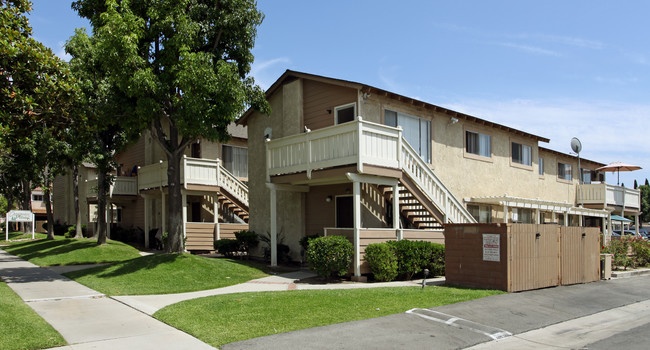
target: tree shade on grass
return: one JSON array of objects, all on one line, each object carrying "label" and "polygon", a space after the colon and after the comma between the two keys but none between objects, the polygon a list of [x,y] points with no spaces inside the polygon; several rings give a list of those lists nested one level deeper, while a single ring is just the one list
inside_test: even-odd
[{"label": "tree shade on grass", "polygon": [[213,259],[187,254],[162,254],[143,257],[110,265],[72,272],[64,275],[84,285],[108,295],[141,295],[179,293],[218,288],[245,282],[249,280],[266,276],[261,270],[229,259]]},{"label": "tree shade on grass", "polygon": [[[5,240],[6,234],[4,231],[0,236],[0,245],[10,245],[21,244],[31,240],[33,234],[29,233],[22,232],[16,231],[18,232],[9,232],[9,241]],[[45,239],[48,235],[41,233],[35,233],[35,240]]]},{"label": "tree shade on grass", "polygon": [[168,306],[155,313],[154,317],[174,327],[182,330],[216,347],[233,342],[268,335],[344,322],[373,318],[403,312],[413,308],[428,308],[465,301],[502,293],[494,290],[480,290],[446,287],[430,287],[423,289],[416,287],[390,287],[382,288],[333,290],[308,290],[277,292],[243,293],[222,295],[190,300]]},{"label": "tree shade on grass", "polygon": [[41,349],[62,346],[67,344],[61,335],[23,302],[21,298],[16,294],[4,283],[0,281],[0,349],[12,350],[13,349]]},{"label": "tree shade on grass", "polygon": [[98,246],[95,240],[87,239],[68,239],[56,236],[55,240],[41,240],[29,241],[13,244],[9,247],[3,248],[8,252],[39,266],[53,266],[104,263],[122,261],[140,257],[138,250],[124,243],[115,241],[109,241],[106,245]]}]

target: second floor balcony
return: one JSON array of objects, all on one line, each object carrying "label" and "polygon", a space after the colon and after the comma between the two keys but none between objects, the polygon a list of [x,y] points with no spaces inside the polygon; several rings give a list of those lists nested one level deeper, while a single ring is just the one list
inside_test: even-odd
[{"label": "second floor balcony", "polygon": [[584,184],[579,186],[576,201],[589,206],[597,206],[601,208],[611,208],[621,210],[640,211],[640,191],[637,189],[632,189],[603,183],[601,184]]},{"label": "second floor balcony", "polygon": [[[124,195],[130,195],[134,196],[138,194],[137,177],[116,176],[109,190],[109,197]],[[97,197],[97,179],[87,180],[86,186],[86,196],[89,198],[93,197]]]}]

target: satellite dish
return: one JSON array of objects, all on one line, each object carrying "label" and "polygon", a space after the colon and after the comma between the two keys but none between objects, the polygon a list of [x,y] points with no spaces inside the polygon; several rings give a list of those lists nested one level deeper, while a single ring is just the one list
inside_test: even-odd
[{"label": "satellite dish", "polygon": [[573,151],[574,152],[578,154],[581,152],[582,146],[580,141],[578,138],[574,137],[571,141],[571,148]]}]

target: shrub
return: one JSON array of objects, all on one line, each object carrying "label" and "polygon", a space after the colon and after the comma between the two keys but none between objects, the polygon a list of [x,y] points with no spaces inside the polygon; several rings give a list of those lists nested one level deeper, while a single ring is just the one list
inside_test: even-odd
[{"label": "shrub", "polygon": [[631,242],[632,249],[636,259],[636,263],[640,266],[647,266],[650,262],[650,242],[643,240],[638,239]]},{"label": "shrub", "polygon": [[634,261],[628,256],[628,252],[630,244],[630,242],[627,238],[622,238],[618,239],[614,239],[610,241],[608,246],[604,247],[601,250],[602,253],[606,253],[613,254],[613,259],[612,264],[617,267],[621,267],[625,269],[628,267],[633,267]]},{"label": "shrub", "polygon": [[313,239],[309,242],[309,246],[307,252],[307,259],[310,264],[311,269],[316,271],[318,275],[329,278],[333,276],[337,276],[342,277],[347,273],[352,261],[352,256],[354,252],[352,244],[343,236],[327,236]]},{"label": "shrub", "polygon": [[239,244],[239,248],[240,250],[249,254],[250,250],[258,246],[259,240],[258,235],[253,231],[243,230],[234,233],[237,241]]},{"label": "shrub", "polygon": [[214,248],[221,254],[227,257],[232,257],[239,249],[239,243],[237,240],[229,239],[221,239],[214,242]]},{"label": "shrub", "polygon": [[398,264],[397,257],[394,246],[386,243],[374,243],[368,245],[365,250],[365,255],[364,259],[368,264],[372,274],[377,281],[392,281],[398,276]]},{"label": "shrub", "polygon": [[400,241],[389,241],[387,243],[395,248],[398,264],[398,275],[404,279],[409,280],[415,275],[421,272],[426,268],[430,270],[431,276],[444,274],[444,246],[426,241],[418,241],[402,240]]},{"label": "shrub", "polygon": [[[290,246],[283,244],[284,236],[281,230],[277,235],[277,257],[279,262],[284,262],[288,263],[291,262],[290,251]],[[260,241],[264,242],[268,246],[264,248],[264,258],[266,261],[270,261],[271,251],[271,240],[270,233],[267,232],[263,235],[258,235]]]}]

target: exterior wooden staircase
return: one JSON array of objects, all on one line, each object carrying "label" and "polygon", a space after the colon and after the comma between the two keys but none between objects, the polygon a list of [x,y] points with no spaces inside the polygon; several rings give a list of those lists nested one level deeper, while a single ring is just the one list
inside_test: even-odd
[{"label": "exterior wooden staircase", "polygon": [[218,181],[219,191],[218,199],[220,208],[224,208],[238,217],[246,223],[250,222],[249,221],[248,187],[242,182],[238,180],[235,176],[222,166],[219,165]]}]

